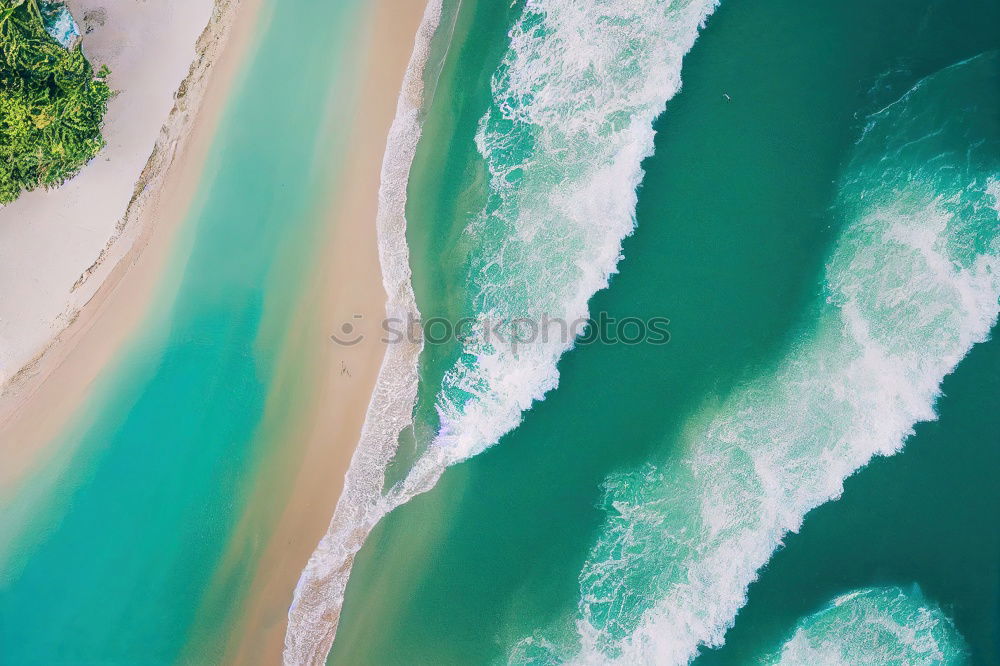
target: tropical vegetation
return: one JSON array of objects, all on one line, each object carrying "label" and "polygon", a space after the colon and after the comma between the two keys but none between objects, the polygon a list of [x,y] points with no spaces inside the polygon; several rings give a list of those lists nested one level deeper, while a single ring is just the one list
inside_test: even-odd
[{"label": "tropical vegetation", "polygon": [[50,4],[36,0],[0,0],[0,205],[16,200],[22,191],[58,186],[75,175],[104,145],[101,126],[111,92],[106,82],[109,72],[105,66],[96,72],[85,57],[79,44],[66,49],[46,31],[44,13]]}]

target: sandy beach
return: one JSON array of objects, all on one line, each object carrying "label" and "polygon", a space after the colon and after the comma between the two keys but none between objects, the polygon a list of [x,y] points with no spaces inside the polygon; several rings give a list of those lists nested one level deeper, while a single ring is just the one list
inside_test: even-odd
[{"label": "sandy beach", "polygon": [[103,123],[104,149],[74,178],[58,188],[23,193],[18,200],[0,209],[0,328],[0,387],[40,354],[85,305],[142,232],[126,210],[142,188],[141,175],[158,142],[162,149],[161,130],[175,104],[175,95],[200,47],[196,42],[212,16],[215,0],[187,0],[171,3],[138,3],[133,0],[68,0],[68,4],[82,32],[82,48],[94,67],[110,66],[109,84],[114,92]]},{"label": "sandy beach", "polygon": [[[386,299],[380,268],[375,224],[382,159],[401,84],[426,4],[424,0],[376,0],[361,18],[358,89],[351,127],[347,128],[342,170],[330,189],[310,269],[287,334],[258,437],[277,443],[259,463],[261,472],[248,481],[248,503],[216,579],[219,595],[234,576],[242,577],[247,593],[238,603],[228,600],[233,627],[224,657],[226,663],[278,663],[281,659],[289,603],[299,574],[331,520],[359,435],[385,349],[380,339]],[[9,492],[56,453],[51,443],[79,408],[89,389],[148,314],[152,296],[171,258],[177,256],[178,232],[194,198],[223,109],[262,24],[261,0],[219,0],[207,29],[198,42],[198,55],[147,165],[142,170],[126,216],[115,221],[94,270],[79,272],[75,293],[94,292],[77,311],[71,304],[65,329],[5,386],[0,402],[0,493]],[[364,340],[356,345],[337,345],[329,337],[348,322]],[[197,623],[191,647],[197,651]]]},{"label": "sandy beach", "polygon": [[[33,466],[43,463],[49,444],[86,397],[89,388],[148,311],[152,293],[172,248],[177,232],[196,191],[211,141],[244,58],[259,24],[260,0],[219,0],[205,12],[197,41],[192,35],[191,49],[181,48],[186,76],[166,94],[170,103],[156,122],[152,138],[131,177],[125,165],[108,174],[99,171],[106,156],[104,152],[76,178],[58,191],[32,193],[4,209],[0,227],[4,234],[27,218],[10,218],[25,211],[44,221],[44,211],[63,217],[73,214],[109,227],[104,235],[92,231],[90,240],[100,239],[87,260],[60,292],[35,291],[44,277],[50,287],[60,279],[43,271],[32,280],[35,269],[65,258],[55,252],[28,254],[31,245],[0,242],[5,254],[17,249],[39,262],[27,276],[4,276],[3,312],[37,312],[24,304],[36,300],[38,307],[50,309],[64,297],[67,309],[50,328],[19,323],[20,354],[39,348],[32,361],[4,384],[0,400],[0,492],[9,491]],[[99,179],[86,201],[92,203],[124,185],[127,196],[120,211],[81,205],[81,187],[89,187],[89,178]],[[107,3],[106,26],[130,18],[138,21],[134,2]],[[5,362],[16,364],[10,343],[11,318],[4,314]],[[50,229],[40,239],[58,246],[61,235]],[[117,131],[110,108],[107,131],[110,144]],[[88,289],[93,293],[77,308],[72,302]],[[140,80],[145,72],[136,67],[131,76]],[[99,265],[87,276],[87,267],[99,259]],[[121,4],[123,13],[118,19],[112,9]],[[82,278],[87,287],[70,288]],[[145,29],[155,31],[155,21]],[[0,260],[4,271],[12,269]]]},{"label": "sandy beach", "polygon": [[[288,354],[304,359],[304,370],[291,358],[279,363],[288,375],[275,380],[261,436],[280,441],[271,458],[260,462],[268,471],[259,476],[227,560],[235,570],[248,557],[257,564],[247,597],[241,601],[224,663],[271,664],[280,662],[290,600],[301,570],[327,527],[343,486],[343,478],[355,449],[384,352],[381,327],[386,298],[379,263],[375,220],[382,159],[404,74],[426,3],[422,0],[379,0],[373,2],[366,18],[360,97],[344,158],[348,166],[331,195],[315,263],[286,344]],[[359,343],[349,346],[335,344],[330,338],[346,321],[354,327],[351,335],[364,337]],[[289,411],[286,402],[292,394],[304,396],[304,403]],[[220,590],[233,572],[224,565],[217,578]]]}]

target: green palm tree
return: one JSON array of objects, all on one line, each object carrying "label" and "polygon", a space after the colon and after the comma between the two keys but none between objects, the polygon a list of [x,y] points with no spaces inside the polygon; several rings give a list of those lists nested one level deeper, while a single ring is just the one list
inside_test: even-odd
[{"label": "green palm tree", "polygon": [[13,201],[23,191],[57,186],[77,173],[104,145],[101,126],[111,92],[106,82],[109,71],[104,67],[95,73],[79,46],[66,50],[46,30],[39,0],[0,0],[0,205]]}]

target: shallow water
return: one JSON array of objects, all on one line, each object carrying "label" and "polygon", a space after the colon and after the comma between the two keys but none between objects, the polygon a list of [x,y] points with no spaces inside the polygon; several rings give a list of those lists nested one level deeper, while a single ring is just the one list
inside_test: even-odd
[{"label": "shallow water", "polygon": [[[13,664],[90,663],[170,663],[186,648],[197,615],[199,635],[211,638],[187,657],[213,661],[224,644],[245,578],[228,590],[228,603],[207,613],[202,603],[230,540],[262,453],[282,443],[257,436],[284,337],[337,170],[338,126],[349,119],[354,101],[359,3],[299,3],[292,12],[284,2],[265,2],[258,38],[223,117],[193,209],[179,233],[178,246],[157,293],[157,306],[116,365],[105,372],[81,413],[55,448],[60,461],[28,486],[43,484],[46,492],[21,495],[3,521],[28,520],[27,531],[6,546],[9,559],[0,593],[0,661]],[[14,534],[19,526],[6,524],[3,530]]]}]

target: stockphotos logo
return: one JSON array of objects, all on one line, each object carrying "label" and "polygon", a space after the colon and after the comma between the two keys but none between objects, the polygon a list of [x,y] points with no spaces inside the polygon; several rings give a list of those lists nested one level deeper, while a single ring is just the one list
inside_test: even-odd
[{"label": "stockphotos logo", "polygon": [[351,321],[346,321],[341,324],[338,331],[330,336],[333,341],[340,346],[351,347],[361,342],[366,338],[363,334],[359,332],[357,324],[363,319],[363,315],[359,314],[354,314]]},{"label": "stockphotos logo", "polygon": [[[602,344],[637,345],[641,344],[662,345],[670,342],[669,319],[664,317],[639,318],[635,317],[616,318],[602,312],[595,317],[582,318],[571,321],[556,317],[493,319],[486,317],[468,317],[455,320],[436,316],[425,320],[392,318],[382,319],[380,342],[387,345],[400,343],[440,345],[456,342],[466,345],[477,344],[519,347],[535,344],[564,343],[572,342],[577,345]],[[354,314],[349,321],[344,321],[330,337],[338,346],[351,347],[364,341],[366,337],[359,329],[364,318],[362,314]]]}]

